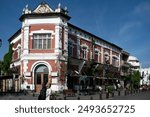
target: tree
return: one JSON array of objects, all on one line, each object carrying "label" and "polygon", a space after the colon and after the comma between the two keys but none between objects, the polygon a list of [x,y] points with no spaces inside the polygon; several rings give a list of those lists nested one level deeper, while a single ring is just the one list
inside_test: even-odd
[{"label": "tree", "polygon": [[8,53],[5,54],[4,57],[2,68],[3,72],[7,75],[9,74],[10,67],[11,61],[12,63],[12,58],[13,50],[12,49],[13,45],[11,44],[9,45],[9,49]]},{"label": "tree", "polygon": [[2,67],[3,63],[4,62],[0,61],[0,76],[2,73]]},{"label": "tree", "polygon": [[131,76],[131,80],[134,87],[137,86],[139,86],[140,82],[140,72],[138,71],[133,71],[133,74]]}]

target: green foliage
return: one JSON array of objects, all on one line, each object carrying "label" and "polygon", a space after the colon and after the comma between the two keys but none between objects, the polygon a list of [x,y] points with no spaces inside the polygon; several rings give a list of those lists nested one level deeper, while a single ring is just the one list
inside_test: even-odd
[{"label": "green foliage", "polygon": [[0,75],[1,75],[3,62],[1,60],[0,63]]},{"label": "green foliage", "polygon": [[128,75],[129,76],[125,76],[124,79],[126,81],[130,81],[131,79],[132,78]]},{"label": "green foliage", "polygon": [[5,74],[8,74],[9,72],[10,65],[12,60],[12,56],[13,52],[12,47],[14,45],[10,44],[9,47],[9,52],[4,55],[3,64],[2,70],[3,70]]},{"label": "green foliage", "polygon": [[109,85],[108,87],[107,85],[107,89],[109,93],[112,93],[114,90],[114,86],[113,85]]},{"label": "green foliage", "polygon": [[132,75],[131,76],[131,80],[134,85],[139,85],[140,81],[140,72],[138,71],[134,71]]}]

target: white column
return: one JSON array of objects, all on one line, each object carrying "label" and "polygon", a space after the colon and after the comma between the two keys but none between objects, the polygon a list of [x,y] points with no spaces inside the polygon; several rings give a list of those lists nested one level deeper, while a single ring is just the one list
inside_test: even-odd
[{"label": "white column", "polygon": [[23,29],[23,56],[26,55],[30,54],[29,53],[29,26],[24,26]]},{"label": "white column", "polygon": [[103,65],[104,62],[104,48],[102,46],[101,51],[101,61]]},{"label": "white column", "polygon": [[121,66],[121,53],[119,53],[119,59],[118,57],[119,65],[118,67],[120,68]]},{"label": "white column", "polygon": [[80,58],[80,39],[77,35],[77,56],[79,60]]},{"label": "white column", "polygon": [[28,60],[23,60],[23,69],[24,69],[23,73],[27,72],[28,68]]},{"label": "white column", "polygon": [[66,50],[67,52],[68,48],[68,26],[65,26],[64,29],[64,50]]},{"label": "white column", "polygon": [[60,28],[59,24],[55,26],[55,53],[59,53],[59,49],[60,41],[59,43],[60,38],[60,34],[59,36],[60,32]]},{"label": "white column", "polygon": [[112,49],[110,49],[110,64],[112,64]]}]

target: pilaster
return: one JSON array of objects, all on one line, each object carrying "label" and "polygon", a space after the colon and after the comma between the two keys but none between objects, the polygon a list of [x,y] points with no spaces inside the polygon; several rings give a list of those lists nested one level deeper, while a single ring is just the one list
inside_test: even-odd
[{"label": "pilaster", "polygon": [[101,51],[101,55],[102,53],[101,58],[101,62],[103,65],[104,61],[104,48],[102,46]]},{"label": "pilaster", "polygon": [[24,26],[23,29],[23,56],[26,55],[30,54],[29,53],[29,26]]}]

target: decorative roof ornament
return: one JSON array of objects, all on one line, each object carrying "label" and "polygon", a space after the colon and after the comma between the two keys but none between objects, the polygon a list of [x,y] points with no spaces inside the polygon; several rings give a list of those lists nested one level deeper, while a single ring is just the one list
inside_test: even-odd
[{"label": "decorative roof ornament", "polygon": [[64,10],[67,11],[67,7],[65,6]]},{"label": "decorative roof ornament", "polygon": [[39,5],[33,12],[34,13],[48,13],[53,12],[53,9],[51,8],[50,7],[47,3],[43,2],[40,4]]},{"label": "decorative roof ornament", "polygon": [[61,12],[61,3],[59,3],[57,8],[56,8],[55,12]]},{"label": "decorative roof ornament", "polygon": [[56,8],[55,12],[62,13],[66,15],[68,14],[68,12],[67,7],[63,8],[61,7],[61,3],[59,3],[57,8]]},{"label": "decorative roof ornament", "polygon": [[68,13],[68,11],[66,5],[64,9],[66,16]]},{"label": "decorative roof ornament", "polygon": [[58,6],[58,8],[61,8],[61,3],[59,3]]},{"label": "decorative roof ornament", "polygon": [[24,9],[23,7],[23,11],[22,14],[30,14],[31,12],[31,11],[28,7],[28,5],[26,5]]}]

